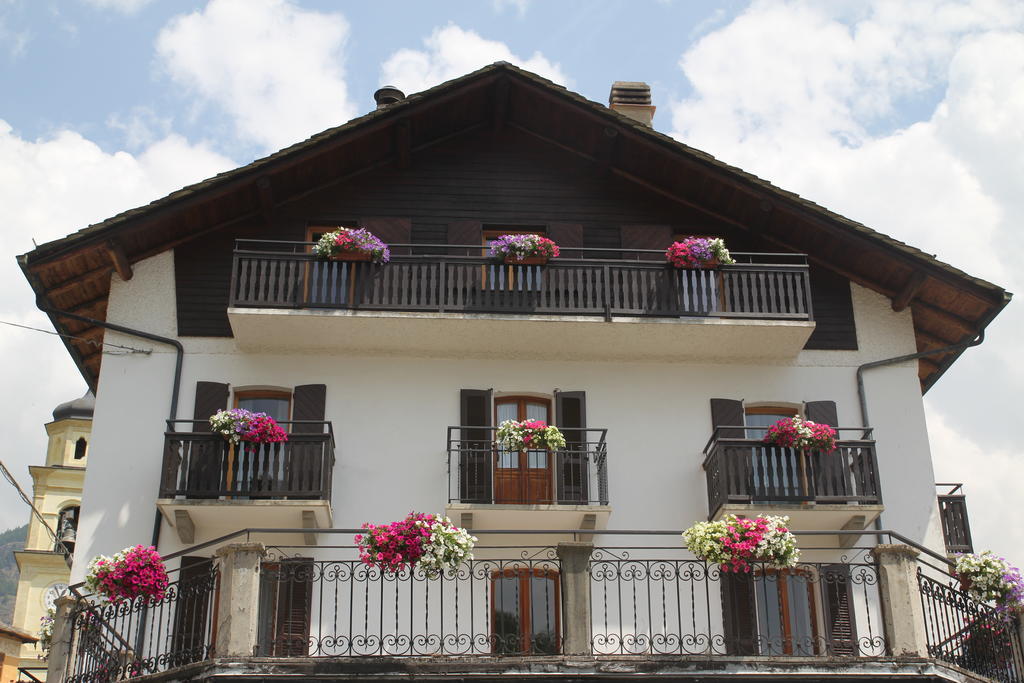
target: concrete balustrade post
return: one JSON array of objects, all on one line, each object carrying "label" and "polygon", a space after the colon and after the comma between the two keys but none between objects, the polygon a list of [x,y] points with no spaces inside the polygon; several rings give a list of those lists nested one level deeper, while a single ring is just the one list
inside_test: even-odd
[{"label": "concrete balustrade post", "polygon": [[220,576],[220,595],[218,604],[216,642],[214,646],[216,657],[244,657],[253,656],[258,642],[258,622],[261,564],[266,555],[265,546],[261,543],[237,543],[219,549],[215,556],[219,558]]},{"label": "concrete balustrade post", "polygon": [[78,600],[71,596],[65,595],[55,600],[55,612],[52,630],[51,648],[47,660],[47,681],[60,681],[64,680],[68,671],[68,664],[72,657],[73,620]]},{"label": "concrete balustrade post", "polygon": [[920,553],[910,546],[898,544],[879,544],[872,551],[878,567],[880,598],[884,627],[891,653],[895,656],[927,657],[927,647],[926,628],[917,573],[917,559]]},{"label": "concrete balustrade post", "polygon": [[588,655],[592,654],[591,593],[589,566],[594,546],[592,542],[564,542],[557,545],[556,553],[560,561],[561,591],[563,635],[562,652],[567,655]]}]

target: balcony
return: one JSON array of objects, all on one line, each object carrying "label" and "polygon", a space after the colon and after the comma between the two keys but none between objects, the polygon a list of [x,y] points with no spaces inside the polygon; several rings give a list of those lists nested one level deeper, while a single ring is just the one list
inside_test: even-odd
[{"label": "balcony", "polygon": [[814,329],[806,257],[796,254],[735,253],[738,263],[715,270],[674,270],[665,264],[660,251],[618,249],[619,259],[583,258],[594,252],[564,248],[562,257],[543,265],[503,265],[483,256],[450,255],[451,250],[481,252],[481,246],[393,245],[395,252],[389,265],[314,260],[307,243],[239,241],[235,250],[228,315],[236,341],[242,349],[344,348],[385,353],[416,352],[453,357],[481,356],[486,349],[487,357],[620,359],[713,358],[794,358]]},{"label": "balcony", "polygon": [[784,514],[791,518],[790,527],[802,530],[823,530],[828,529],[859,530],[867,528],[883,510],[874,441],[870,439],[871,429],[838,429],[841,437],[845,431],[863,438],[839,440],[833,453],[799,450],[767,444],[760,439],[735,437],[753,431],[743,427],[718,426],[704,449],[710,519],[719,519],[728,514],[751,516],[759,514]]},{"label": "balcony", "polygon": [[509,451],[494,441],[495,427],[448,427],[447,443],[449,492],[446,513],[455,523],[476,528],[492,529],[499,528],[536,530],[553,529],[605,529],[611,510],[608,501],[606,429],[584,429],[562,428],[568,445],[559,451]]},{"label": "balcony", "polygon": [[[157,504],[168,523],[174,526],[182,543],[195,543],[197,532],[207,539],[243,527],[263,527],[328,528],[332,525],[331,490],[335,448],[332,424],[328,422],[295,421],[279,423],[289,432],[287,442],[268,444],[230,444],[220,435],[207,432],[166,432],[160,492]],[[169,426],[185,423],[191,428],[201,423],[194,421],[177,421]],[[311,531],[304,540],[310,544],[314,535]]]}]

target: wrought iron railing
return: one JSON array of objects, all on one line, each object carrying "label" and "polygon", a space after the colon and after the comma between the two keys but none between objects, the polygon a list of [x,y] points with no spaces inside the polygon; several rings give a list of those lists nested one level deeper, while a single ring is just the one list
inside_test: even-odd
[{"label": "wrought iron railing", "polygon": [[595,550],[590,563],[594,654],[623,655],[668,654],[680,655],[811,656],[882,656],[888,653],[881,612],[877,567],[865,549],[856,561],[843,557],[835,562],[803,562],[791,569],[777,570],[754,562],[749,573],[724,573],[719,566],[679,554],[676,559],[665,559],[667,552],[638,549]]},{"label": "wrought iron railing", "polygon": [[930,566],[920,566],[918,570],[918,582],[924,616],[928,654],[988,678],[1009,683],[1019,683],[1024,680],[1024,655],[1015,615],[998,611],[990,605],[976,599],[947,573]]},{"label": "wrought iron railing", "polygon": [[[264,444],[242,443],[232,445],[219,435],[208,432],[166,432],[160,493],[161,498],[179,498],[195,499],[228,497],[234,499],[307,499],[330,500],[335,445],[331,423],[318,421],[293,421],[280,423],[289,433],[287,442]],[[181,422],[192,428],[199,422],[182,420],[170,423],[171,429]]]},{"label": "wrought iron railing", "polygon": [[69,683],[95,683],[120,680],[160,672],[207,659],[213,652],[217,588],[219,574],[216,565],[210,562],[203,571],[172,581],[162,598],[139,598],[111,603],[102,603],[93,596],[85,597],[72,612],[70,653],[65,681]]},{"label": "wrought iron railing", "polygon": [[[18,669],[18,683],[44,683],[46,676],[47,666],[37,666],[33,667],[21,666]],[[37,677],[41,674],[42,678]]]},{"label": "wrought iron railing", "polygon": [[567,442],[565,448],[553,451],[543,450],[512,451],[495,441],[496,427],[449,426],[447,432],[449,502],[497,504],[608,505],[607,455],[606,428],[561,428]]},{"label": "wrought iron railing", "polygon": [[736,253],[738,263],[713,270],[677,270],[665,264],[663,251],[617,249],[620,259],[582,258],[595,250],[563,249],[563,256],[544,265],[507,265],[482,255],[483,247],[470,245],[392,245],[395,252],[388,264],[380,266],[369,263],[317,260],[310,252],[312,243],[238,240],[234,254],[230,301],[231,307],[356,309],[365,310],[547,314],[570,315],[675,317],[698,316],[812,320],[808,267],[805,255]]},{"label": "wrought iron railing", "polygon": [[876,504],[882,502],[874,440],[870,440],[871,429],[840,428],[839,432],[856,432],[863,438],[839,440],[834,452],[806,451],[769,444],[754,438],[735,438],[726,434],[744,434],[745,427],[718,426],[704,450],[709,509],[712,517],[721,506],[730,503],[799,502]]},{"label": "wrought iron railing", "polygon": [[276,556],[264,563],[261,579],[258,655],[278,657],[394,656],[552,654],[560,653],[561,625],[559,618],[559,562],[551,548],[535,548],[513,557],[508,550],[493,559],[476,558],[433,578],[416,568],[389,573],[361,562],[353,548],[338,548],[333,552],[342,558],[326,560],[289,556]]},{"label": "wrought iron railing", "polygon": [[936,487],[951,487],[947,493],[938,495],[938,503],[946,550],[950,553],[973,553],[973,544],[965,497],[962,493],[956,493],[962,489],[962,484],[937,483]]}]

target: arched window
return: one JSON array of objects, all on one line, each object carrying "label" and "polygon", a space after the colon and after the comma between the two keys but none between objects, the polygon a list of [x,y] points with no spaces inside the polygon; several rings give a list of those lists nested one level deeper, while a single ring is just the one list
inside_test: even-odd
[{"label": "arched window", "polygon": [[75,460],[79,460],[84,458],[86,454],[87,446],[87,441],[84,437],[80,437],[76,442],[75,447],[74,456],[73,456]]},{"label": "arched window", "polygon": [[57,539],[54,550],[61,553],[63,547],[70,556],[74,551],[77,535],[77,529],[80,509],[79,506],[69,506],[59,512],[56,530]]}]

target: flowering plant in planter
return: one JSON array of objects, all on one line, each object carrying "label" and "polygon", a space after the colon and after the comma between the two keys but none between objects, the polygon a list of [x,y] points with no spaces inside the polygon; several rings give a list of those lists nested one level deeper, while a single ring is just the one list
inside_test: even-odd
[{"label": "flowering plant in planter", "polygon": [[38,657],[44,661],[48,658],[52,644],[53,628],[55,616],[55,608],[49,607],[44,615],[40,619],[40,624],[38,632],[38,639],[36,645],[42,652]]},{"label": "flowering plant in planter", "polygon": [[720,265],[730,265],[735,263],[721,238],[700,238],[690,236],[669,246],[666,251],[666,260],[676,268],[710,268]]},{"label": "flowering plant in planter", "polygon": [[787,528],[789,517],[759,515],[754,519],[742,518],[729,514],[722,520],[696,523],[683,532],[682,536],[687,548],[702,560],[718,564],[723,572],[751,572],[750,562],[762,562],[772,567],[782,568],[795,566],[800,556],[795,537]]},{"label": "flowering plant in planter", "polygon": [[313,251],[319,258],[326,259],[347,255],[360,255],[377,264],[387,263],[390,259],[390,248],[374,234],[363,228],[350,228],[340,227],[335,230],[324,234],[313,247]]},{"label": "flowering plant in planter", "polygon": [[85,579],[88,588],[109,602],[116,602],[123,599],[131,600],[141,596],[151,599],[163,599],[168,585],[168,577],[161,557],[154,547],[138,545],[124,549],[111,557],[97,556],[90,562]]},{"label": "flowering plant in planter", "polygon": [[764,442],[784,447],[805,450],[819,450],[829,454],[835,450],[837,434],[835,429],[828,425],[804,420],[798,417],[780,419],[769,427],[764,438]]},{"label": "flowering plant in planter", "polygon": [[448,518],[439,515],[411,512],[405,519],[385,525],[362,524],[367,533],[355,536],[355,541],[359,549],[360,559],[364,564],[377,567],[385,572],[396,573],[408,567],[419,567],[430,577],[439,576],[444,570],[457,568],[463,561],[472,559],[472,550],[477,539],[461,528],[454,526]]},{"label": "flowering plant in planter", "polygon": [[539,420],[526,420],[522,421],[506,420],[499,425],[496,435],[497,440],[501,445],[510,450],[516,451],[549,449],[556,450],[564,448],[566,444],[564,436],[557,427],[548,425],[544,422]]},{"label": "flowering plant in planter", "polygon": [[955,574],[960,580],[967,592],[980,601],[991,601],[995,603],[997,610],[1009,614],[1016,613],[1024,608],[1024,582],[1018,569],[1012,566],[1003,558],[996,556],[990,550],[979,554],[959,554],[955,562]]},{"label": "flowering plant in planter", "polygon": [[550,239],[534,234],[512,234],[500,236],[489,243],[491,257],[500,258],[516,261],[532,258],[548,259],[560,256],[560,248]]},{"label": "flowering plant in planter", "polygon": [[209,418],[212,431],[219,434],[234,445],[241,442],[254,443],[272,443],[288,441],[288,436],[284,429],[280,427],[274,419],[265,413],[237,409],[221,410]]}]

